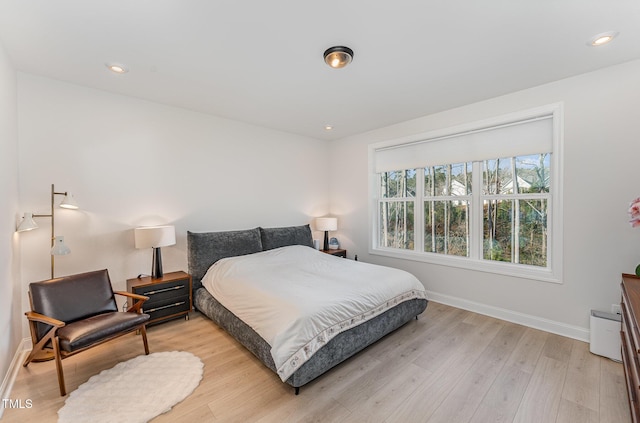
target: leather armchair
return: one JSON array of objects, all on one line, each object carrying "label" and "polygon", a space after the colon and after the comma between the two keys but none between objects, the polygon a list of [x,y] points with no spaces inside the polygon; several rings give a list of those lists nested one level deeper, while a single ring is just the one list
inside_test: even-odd
[{"label": "leather armchair", "polygon": [[[25,368],[30,362],[47,360],[42,358],[43,352],[52,351],[55,360],[61,397],[66,395],[66,391],[61,360],[128,333],[139,330],[144,344],[145,354],[149,354],[145,325],[150,316],[142,312],[142,305],[149,297],[130,293],[113,291],[107,269],[31,283],[29,287],[29,294],[32,311],[25,313],[29,322],[33,347],[23,364]],[[136,301],[126,312],[118,312],[114,294],[122,295]]]}]

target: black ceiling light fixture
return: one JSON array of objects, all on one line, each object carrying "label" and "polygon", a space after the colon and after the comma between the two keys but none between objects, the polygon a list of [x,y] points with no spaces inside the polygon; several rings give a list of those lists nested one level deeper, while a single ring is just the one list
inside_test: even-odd
[{"label": "black ceiling light fixture", "polygon": [[337,69],[342,68],[348,65],[353,59],[354,54],[352,49],[344,46],[335,46],[327,49],[324,53],[324,59],[327,64],[331,67]]}]

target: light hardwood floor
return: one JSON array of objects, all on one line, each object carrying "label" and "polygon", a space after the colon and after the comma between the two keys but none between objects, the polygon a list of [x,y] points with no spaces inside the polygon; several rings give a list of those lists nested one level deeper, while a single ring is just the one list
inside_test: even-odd
[{"label": "light hardwood floor", "polygon": [[[150,351],[188,350],[200,357],[205,365],[204,377],[198,388],[185,400],[167,413],[156,418],[153,422],[443,422],[451,423],[475,422],[533,422],[619,423],[630,421],[622,364],[589,353],[589,344],[432,302],[423,315],[301,389],[300,396],[295,396],[292,389],[213,323],[195,311],[189,321],[178,320],[149,328]],[[54,362],[30,364],[27,369],[21,368],[10,399],[31,400],[34,407],[28,409],[5,409],[2,422],[55,422],[65,399],[59,395]],[[143,352],[141,340],[132,334],[63,361],[68,391],[72,391],[94,374]]]}]

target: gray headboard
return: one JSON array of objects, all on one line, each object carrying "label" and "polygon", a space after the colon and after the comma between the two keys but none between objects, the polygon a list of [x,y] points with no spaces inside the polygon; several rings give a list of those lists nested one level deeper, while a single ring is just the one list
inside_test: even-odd
[{"label": "gray headboard", "polygon": [[257,228],[246,230],[198,233],[187,231],[188,264],[189,272],[192,276],[194,291],[201,287],[201,280],[211,265],[223,258],[244,255],[272,249],[290,245],[302,245],[313,247],[312,235],[309,225],[275,228]]}]

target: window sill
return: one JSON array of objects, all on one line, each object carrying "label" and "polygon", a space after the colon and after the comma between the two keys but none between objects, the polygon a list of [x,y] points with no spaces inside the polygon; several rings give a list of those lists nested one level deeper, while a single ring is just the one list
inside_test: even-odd
[{"label": "window sill", "polygon": [[401,250],[389,248],[369,248],[370,254],[400,259],[416,261],[445,266],[465,269],[509,276],[519,278],[530,279],[542,282],[561,284],[562,282],[559,276],[549,269],[541,269],[536,267],[523,265],[517,265],[501,262],[480,261],[466,258],[429,253],[421,253],[413,251]]}]

